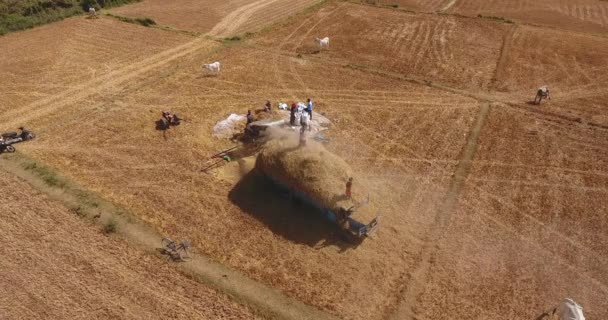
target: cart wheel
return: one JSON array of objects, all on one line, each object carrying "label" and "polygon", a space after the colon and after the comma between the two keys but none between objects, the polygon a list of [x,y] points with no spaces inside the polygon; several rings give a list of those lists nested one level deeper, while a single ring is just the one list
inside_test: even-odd
[{"label": "cart wheel", "polygon": [[178,250],[177,252],[181,261],[190,261],[192,259],[189,254],[187,250],[182,248],[183,249]]},{"label": "cart wheel", "polygon": [[10,153],[14,153],[16,151],[14,147],[9,145],[10,146],[6,146],[5,150]]}]

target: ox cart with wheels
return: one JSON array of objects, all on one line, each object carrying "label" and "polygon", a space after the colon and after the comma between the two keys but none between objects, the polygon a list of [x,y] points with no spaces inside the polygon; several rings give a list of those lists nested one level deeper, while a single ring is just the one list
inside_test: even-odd
[{"label": "ox cart with wheels", "polygon": [[352,181],[353,172],[349,165],[342,159],[336,155],[324,149],[322,145],[316,142],[312,142],[305,145],[299,145],[297,140],[289,134],[267,142],[258,156],[256,162],[256,170],[281,189],[287,191],[292,199],[296,199],[312,208],[328,220],[339,227],[349,241],[359,243],[372,234],[378,227],[380,217],[369,203],[369,196],[364,200],[357,195],[368,195],[363,184],[357,185],[354,197],[350,191],[346,192],[345,185],[347,181]]}]

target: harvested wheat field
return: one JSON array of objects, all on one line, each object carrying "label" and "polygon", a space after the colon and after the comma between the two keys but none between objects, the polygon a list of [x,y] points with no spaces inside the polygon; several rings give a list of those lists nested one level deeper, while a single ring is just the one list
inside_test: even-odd
[{"label": "harvested wheat field", "polygon": [[604,33],[608,32],[608,3],[600,0],[515,0],[511,1],[491,0],[457,0],[450,6],[447,12],[473,16],[481,15],[486,16],[509,19],[525,23],[545,25],[564,30],[570,30],[583,32],[600,33]]},{"label": "harvested wheat field", "polygon": [[480,138],[478,152],[473,163],[469,179],[464,185],[458,207],[450,215],[450,223],[443,228],[428,271],[425,293],[419,297],[415,311],[423,318],[434,319],[449,312],[451,318],[486,319],[535,319],[544,308],[567,296],[572,296],[584,307],[586,319],[602,319],[606,317],[607,301],[608,262],[605,251],[608,245],[606,214],[608,210],[608,176],[605,171],[608,164],[608,131],[549,117],[538,117],[531,114],[494,105]]},{"label": "harvested wheat field", "polygon": [[[542,84],[549,84],[559,101],[570,99],[596,96],[606,93],[605,88],[602,84],[607,81],[608,69],[608,43],[605,38],[591,35],[526,26],[516,26],[507,40],[508,45],[504,53],[504,60],[496,77],[496,87],[500,91],[518,94],[522,98],[526,93],[531,100],[535,93],[529,89]],[[573,108],[581,108],[577,103]],[[568,37],[568,41],[564,41],[564,37]],[[541,46],[535,45],[542,42]]]},{"label": "harvested wheat field", "polygon": [[43,101],[47,104],[54,95],[71,90],[75,95],[87,90],[99,91],[97,95],[103,95],[111,84],[122,75],[116,71],[123,70],[131,74],[138,73],[143,67],[140,63],[144,61],[153,62],[149,58],[155,58],[154,62],[166,64],[176,58],[162,52],[169,52],[181,56],[182,52],[178,52],[174,49],[189,42],[190,37],[120,22],[110,18],[94,19],[86,19],[80,16],[31,30],[6,35],[0,38],[0,69],[2,73],[0,80],[0,112],[20,110],[24,105]]},{"label": "harvested wheat field", "polygon": [[[500,55],[503,38],[510,28],[507,24],[450,16],[409,13],[397,10],[345,3],[337,3],[293,20],[290,24],[263,37],[258,42],[264,45],[277,46],[303,54],[313,53],[317,50],[313,41],[315,37],[331,36],[331,49],[317,54],[324,59],[334,59],[346,64],[362,67],[375,68],[448,84],[458,88],[465,88],[473,90],[484,90],[489,86]],[[316,21],[313,25],[307,21]]]},{"label": "harvested wheat field", "polygon": [[440,11],[444,8],[449,8],[452,4],[453,0],[361,0],[360,3],[376,3],[380,5],[421,12],[431,12]]},{"label": "harvested wheat field", "polygon": [[[450,173],[478,104],[471,99],[458,96],[316,61],[308,61],[261,49],[234,46],[207,58],[204,53],[196,54],[177,70],[156,82],[123,90],[100,103],[122,121],[114,121],[99,113],[81,111],[78,103],[63,106],[75,114],[74,119],[63,126],[49,126],[37,144],[23,145],[22,149],[38,159],[50,164],[85,186],[126,207],[165,234],[176,234],[191,239],[199,251],[305,302],[347,318],[372,317],[381,313],[396,300],[408,268],[419,246],[418,238],[430,222],[422,212],[432,212],[438,197],[447,186]],[[201,172],[206,157],[231,145],[211,136],[213,125],[233,111],[242,113],[267,99],[288,101],[297,97],[305,98],[308,92],[318,98],[318,110],[325,113],[337,122],[336,135],[353,127],[365,137],[382,140],[387,136],[405,135],[403,145],[364,149],[369,140],[360,140],[358,135],[347,144],[338,143],[334,149],[345,158],[349,150],[359,149],[354,168],[370,185],[370,199],[378,199],[377,205],[388,227],[362,246],[355,249],[342,242],[334,228],[300,210],[286,216],[293,208],[286,200],[277,196],[264,181],[250,174],[236,186]],[[161,108],[170,109],[187,118],[188,122],[163,134],[153,128]],[[225,74],[219,78],[201,77],[196,66],[204,59],[222,60]],[[391,161],[399,164],[369,171],[364,169],[371,163],[386,161],[375,156],[377,151],[386,152],[394,149]],[[411,126],[404,127],[389,118],[390,114],[401,109],[414,118],[404,120]],[[429,145],[418,145],[415,141],[430,134],[446,138]],[[435,119],[444,119],[454,125],[429,134]],[[81,133],[69,141],[54,141],[48,137],[65,135],[75,129]],[[386,109],[374,111],[355,104],[358,99],[371,104],[382,104]],[[439,156],[446,161],[428,164],[419,159]],[[54,122],[54,115],[32,122],[41,127],[45,121]],[[415,210],[403,212],[401,206],[414,206]],[[342,84],[348,79],[359,79],[346,87]],[[267,64],[275,66],[275,70],[263,72]],[[296,72],[300,78],[287,77],[287,72]],[[419,168],[429,174],[421,175],[412,168]],[[387,125],[395,130],[382,132]],[[129,131],[128,135],[114,134]]]},{"label": "harvested wheat field", "polygon": [[[605,115],[608,96],[601,86],[606,63],[605,39],[593,34],[449,14],[460,1],[407,2],[425,13],[335,0],[303,11],[290,1],[208,2],[215,10],[198,7],[194,1],[168,3],[151,0],[113,10],[124,15],[151,16],[160,24],[193,31],[210,32],[206,36],[135,26],[104,17],[91,21],[74,19],[0,38],[0,44],[9,43],[22,55],[6,52],[12,62],[1,66],[2,72],[19,63],[24,73],[11,72],[11,84],[22,83],[0,108],[2,131],[24,125],[39,134],[35,140],[16,145],[17,151],[53,168],[86,189],[125,209],[161,234],[191,240],[195,251],[287,296],[340,319],[533,319],[567,296],[583,305],[588,320],[607,319],[608,260],[606,174],[608,119]],[[353,188],[354,199],[368,198],[381,218],[378,231],[358,245],[346,241],[338,228],[289,198],[254,168],[256,153],[250,152],[212,171],[204,170],[210,156],[241,143],[213,136],[215,124],[233,114],[243,115],[270,100],[275,108],[279,102],[305,101],[311,96],[316,110],[333,123],[323,134],[324,148],[344,160],[337,162],[356,178]],[[87,69],[45,61],[37,70],[36,53],[53,44],[51,30],[73,23],[100,24],[134,31],[124,45],[125,57],[92,63],[95,76]],[[267,26],[266,12],[278,16],[298,14],[241,39],[221,40],[226,36]],[[181,125],[160,131],[155,124],[165,109],[186,119]],[[553,98],[535,106],[530,103],[538,86],[548,83]],[[38,79],[65,80],[69,85],[39,92]],[[200,64],[221,61],[220,75],[205,76]],[[88,50],[109,50],[115,37],[96,31],[109,42],[95,42]],[[330,49],[317,52],[313,39],[330,36]],[[337,195],[343,192],[340,181],[331,184]],[[26,47],[18,40],[38,37]],[[314,172],[304,172],[300,177],[314,177]]]},{"label": "harvested wheat field", "polygon": [[249,310],[231,301],[226,297],[178,273],[170,263],[157,257],[138,251],[119,238],[104,235],[98,229],[58,203],[49,199],[26,183],[3,170],[0,179],[0,188],[11,191],[0,199],[0,239],[3,244],[3,256],[0,262],[2,273],[0,280],[0,313],[3,319],[191,319],[248,319],[257,318]]},{"label": "harvested wheat field", "polygon": [[199,32],[209,32],[213,35],[220,36],[229,36],[247,32],[257,31],[263,27],[297,13],[302,10],[320,1],[318,0],[291,0],[287,1],[271,0],[213,0],[209,1],[197,0],[176,0],[172,1],[158,0],[146,0],[141,2],[110,10],[116,14],[137,18],[142,17],[150,17],[160,24],[183,30]]}]

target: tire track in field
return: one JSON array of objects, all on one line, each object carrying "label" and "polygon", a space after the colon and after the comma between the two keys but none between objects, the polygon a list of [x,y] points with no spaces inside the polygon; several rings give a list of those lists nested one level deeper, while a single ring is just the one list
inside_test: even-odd
[{"label": "tire track in field", "polygon": [[160,68],[177,59],[193,53],[205,47],[210,46],[209,42],[201,38],[196,39],[154,55],[139,62],[128,65],[120,69],[110,72],[55,95],[50,96],[34,102],[21,108],[11,110],[2,114],[2,118],[19,120],[8,121],[7,126],[13,126],[16,124],[23,124],[39,118],[58,110],[67,105],[76,103],[81,101],[96,94],[102,95],[107,91],[120,86],[135,78],[152,70]]},{"label": "tire track in field", "polygon": [[217,24],[213,28],[208,34],[214,36],[228,36],[248,21],[251,16],[261,9],[280,0],[259,0],[252,3],[241,7],[234,11],[224,18]]},{"label": "tire track in field", "polygon": [[578,20],[595,24],[602,26],[606,26],[606,22],[608,21],[608,16],[606,13],[607,6],[599,1],[592,5],[583,5],[566,1],[561,1],[553,6],[553,10],[565,16],[573,18]]},{"label": "tire track in field", "polygon": [[439,10],[441,12],[445,12],[447,11],[456,4],[457,0],[450,0],[446,5]]},{"label": "tire track in field", "polygon": [[412,273],[410,284],[406,287],[401,300],[395,312],[391,315],[391,319],[399,319],[412,320],[416,319],[414,308],[417,298],[424,292],[425,286],[427,281],[432,259],[436,253],[437,249],[437,241],[449,223],[450,217],[456,204],[462,188],[471,168],[472,161],[477,151],[479,137],[490,112],[490,103],[483,103],[480,107],[477,117],[470,131],[466,144],[463,149],[463,153],[458,165],[447,193],[440,208],[437,213],[434,224],[425,245],[422,250],[421,262]]},{"label": "tire track in field", "polygon": [[[336,8],[320,19],[313,25],[308,29],[306,33],[302,36],[298,42],[294,47],[295,48],[300,47],[304,40],[309,37],[311,33],[317,26],[323,22],[342,6],[340,3]],[[314,93],[315,91],[310,89],[299,74],[296,67],[295,63],[292,59],[289,67],[295,79],[298,83],[304,90],[306,92]]]},{"label": "tire track in field", "polygon": [[240,32],[247,31],[254,32],[259,30],[266,26],[279,21],[289,16],[294,15],[319,2],[319,0],[294,0],[290,3],[286,4],[279,4],[266,9],[261,15],[257,12],[246,22],[240,27]]},{"label": "tire track in field", "polygon": [[500,50],[499,60],[498,60],[494,75],[492,78],[490,88],[496,90],[496,85],[497,87],[499,81],[503,78],[504,70],[506,66],[508,54],[510,51],[512,46],[515,33],[517,31],[518,25],[514,23],[504,37],[502,46]]},{"label": "tire track in field", "polygon": [[[278,54],[273,54],[273,65],[278,84],[284,89],[287,90],[294,101],[297,100],[294,90],[290,90],[286,87],[280,74],[278,65],[277,60]],[[330,16],[344,5],[344,3],[341,3],[328,13],[308,29],[304,36],[300,39],[299,43],[301,44],[306,36],[315,28],[328,17]],[[289,40],[295,36],[298,31],[308,23],[306,20],[284,39],[277,49],[282,50]],[[308,91],[307,87],[299,76],[296,71],[295,75],[298,77],[296,79],[303,88]],[[289,67],[290,69],[295,68],[290,65]],[[291,65],[295,64],[292,60]]]}]

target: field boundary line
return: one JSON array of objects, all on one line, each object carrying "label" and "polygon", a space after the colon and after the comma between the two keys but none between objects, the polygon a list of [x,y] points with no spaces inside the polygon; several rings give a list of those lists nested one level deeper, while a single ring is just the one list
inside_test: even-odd
[{"label": "field boundary line", "polygon": [[[47,167],[23,154],[16,153],[3,156],[0,162],[0,171],[12,174],[28,183],[35,189],[47,195],[51,200],[59,202],[66,207],[78,212],[85,219],[101,226],[111,220],[117,221],[117,234],[138,248],[148,253],[157,255],[162,237],[155,229],[124,209],[79,186],[66,177],[60,176],[51,168]],[[307,305],[267,285],[252,279],[243,273],[225,266],[203,255],[191,254],[192,260],[188,262],[174,265],[177,270],[201,283],[209,286],[223,294],[227,295],[234,301],[250,307],[259,315],[267,319],[312,320],[333,320],[338,318],[312,306]],[[100,218],[94,219],[93,214],[99,214]]]},{"label": "field boundary line", "polygon": [[212,28],[207,34],[214,36],[228,36],[232,33],[236,31],[243,25],[244,25],[253,14],[262,8],[272,4],[279,0],[259,0],[254,2],[238,8],[225,17]]},{"label": "field boundary line", "polygon": [[479,94],[456,88],[432,82],[432,81],[410,76],[406,76],[402,74],[383,70],[370,67],[363,65],[347,64],[345,67],[369,73],[393,78],[405,81],[416,84],[430,87],[441,90],[446,91],[464,96],[475,99],[482,102],[495,102],[492,96],[485,94]]},{"label": "field boundary line", "polygon": [[489,102],[483,102],[480,106],[475,121],[471,127],[467,141],[462,150],[462,155],[454,174],[447,193],[437,213],[431,230],[422,249],[421,261],[416,267],[412,274],[410,283],[401,291],[402,295],[399,300],[397,308],[389,317],[389,319],[400,320],[412,320],[416,319],[414,308],[417,299],[424,291],[431,265],[435,254],[438,249],[438,242],[442,237],[442,233],[448,225],[455,206],[463,186],[469,174],[472,162],[478,148],[478,141],[491,109]]},{"label": "field boundary line", "polygon": [[514,24],[505,35],[503,41],[500,51],[500,55],[495,69],[494,74],[491,80],[490,89],[496,90],[497,85],[499,80],[503,77],[504,70],[506,65],[506,61],[512,45],[514,35],[518,28],[518,24]]},{"label": "field boundary line", "polygon": [[403,74],[383,70],[363,65],[348,64],[343,67],[392,78],[445,91],[467,97],[472,98],[481,102],[499,103],[506,107],[516,110],[521,110],[528,113],[532,113],[566,121],[591,128],[595,128],[603,130],[608,130],[608,125],[601,124],[591,121],[586,121],[579,117],[555,112],[537,107],[525,106],[512,101],[497,99],[496,96],[486,93],[476,93],[461,89],[455,88],[448,85],[440,84],[427,80],[409,76],[401,75]]}]

